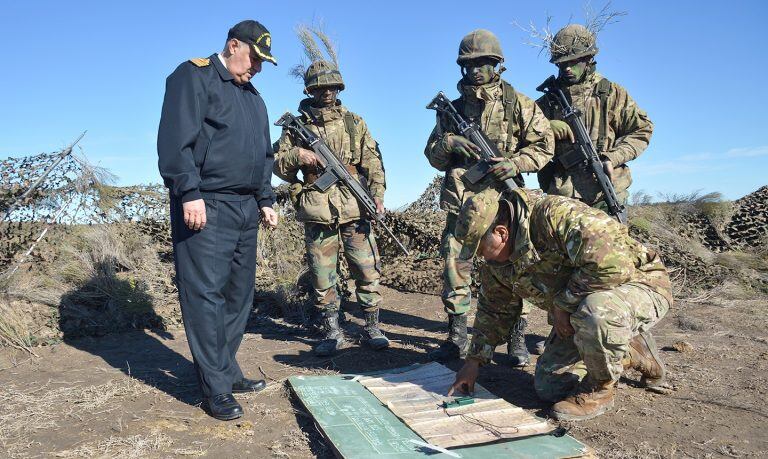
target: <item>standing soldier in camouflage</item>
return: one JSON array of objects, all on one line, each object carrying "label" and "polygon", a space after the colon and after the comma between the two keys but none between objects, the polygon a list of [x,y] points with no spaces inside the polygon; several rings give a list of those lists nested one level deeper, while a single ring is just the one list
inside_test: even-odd
[{"label": "standing soldier in camouflage", "polygon": [[629,237],[624,227],[604,212],[572,199],[519,189],[505,194],[502,200],[492,189],[476,195],[465,203],[459,215],[455,235],[462,247],[459,258],[470,261],[476,252],[486,260],[481,273],[481,286],[472,342],[467,359],[450,390],[472,391],[480,366],[489,362],[496,346],[504,342],[511,326],[520,314],[520,298],[528,298],[547,311],[553,326],[544,352],[537,362],[534,380],[535,389],[540,398],[555,402],[551,413],[560,420],[585,420],[602,414],[613,407],[615,385],[624,370],[631,367],[643,375],[642,383],[653,388],[663,384],[665,369],[648,330],[664,317],[673,302],[668,274],[658,254]]},{"label": "standing soldier in camouflage", "polygon": [[[474,194],[487,188],[502,189],[504,179],[514,178],[522,184],[522,172],[537,172],[548,163],[553,154],[554,142],[549,123],[533,100],[518,92],[499,75],[503,72],[503,54],[497,37],[489,31],[480,29],[467,34],[460,43],[457,62],[461,68],[462,77],[457,86],[462,97],[453,102],[458,111],[469,120],[476,122],[504,157],[491,170],[489,176],[474,185],[466,184],[461,178],[465,171],[477,162],[479,148],[467,139],[455,133],[455,127],[446,119],[440,117],[426,145],[425,154],[432,166],[446,173],[440,199],[440,207],[449,212],[442,238],[442,256],[444,261],[442,301],[448,317],[449,335],[446,341],[429,355],[432,360],[447,360],[466,356],[467,338],[467,313],[470,307],[470,292],[472,260],[458,260],[459,245],[454,236],[456,217],[463,202]],[[514,329],[510,338],[510,355],[513,366],[528,365],[529,357],[524,340],[524,330],[526,323],[524,318]]]},{"label": "standing soldier in camouflage", "polygon": [[[625,204],[628,197],[628,189],[632,182],[628,162],[638,157],[648,146],[654,126],[644,111],[640,109],[624,88],[608,80],[596,71],[595,56],[598,52],[595,35],[582,25],[572,24],[560,30],[553,38],[550,44],[551,61],[559,68],[558,83],[573,107],[581,111],[585,126],[602,161],[606,173],[611,180],[621,204]],[[563,118],[562,110],[553,95],[544,95],[536,101],[550,122],[556,141],[554,159],[538,173],[540,188],[546,192],[578,199],[591,206],[606,209],[601,188],[589,167],[577,165],[565,170],[562,164],[569,164],[567,157],[578,153],[573,149],[574,139],[573,133]]]},{"label": "standing soldier in camouflage", "polygon": [[[315,354],[322,356],[332,355],[345,344],[345,339],[339,325],[338,256],[341,244],[356,286],[356,297],[365,314],[364,340],[374,349],[379,350],[389,347],[389,341],[379,328],[379,305],[382,298],[379,291],[380,259],[370,223],[363,215],[359,204],[347,188],[339,183],[322,192],[311,186],[318,176],[319,159],[307,145],[301,145],[290,131],[284,130],[277,146],[274,174],[291,184],[291,198],[296,211],[297,219],[305,223],[305,242],[314,291],[315,306],[319,309],[324,338],[315,348]],[[378,144],[373,140],[363,119],[343,106],[337,96],[345,87],[341,74],[334,63],[324,60],[317,60],[308,66],[304,75],[305,92],[309,97],[301,101],[299,108],[305,125],[324,140],[356,179],[367,185],[376,202],[378,212],[384,213],[385,175]],[[302,171],[303,181],[298,178],[298,171]]]}]

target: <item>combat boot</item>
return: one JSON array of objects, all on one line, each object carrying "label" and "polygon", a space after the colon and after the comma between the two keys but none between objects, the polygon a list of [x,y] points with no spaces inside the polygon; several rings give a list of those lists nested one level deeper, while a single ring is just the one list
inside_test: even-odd
[{"label": "combat boot", "polygon": [[374,350],[381,350],[389,347],[389,340],[379,328],[379,309],[377,308],[370,311],[365,311],[365,319],[366,323],[363,330],[364,331],[363,338],[367,345]]},{"label": "combat boot", "polygon": [[323,311],[321,321],[321,327],[324,337],[314,349],[316,356],[330,356],[343,347],[346,342],[342,331],[339,325],[338,311]]},{"label": "combat boot", "polygon": [[588,420],[603,414],[614,406],[614,393],[615,381],[593,381],[587,376],[579,385],[575,393],[563,400],[554,404],[551,410],[552,416],[559,420],[568,421],[573,421]]},{"label": "combat boot", "polygon": [[509,362],[512,367],[524,367],[530,364],[530,356],[525,343],[525,330],[527,326],[527,320],[524,318],[520,318],[512,328],[509,340],[507,344],[507,350],[509,357]]},{"label": "combat boot", "polygon": [[447,361],[466,357],[468,344],[467,331],[467,319],[466,314],[449,314],[449,335],[447,340],[441,344],[439,348],[428,353],[428,359],[438,361]]},{"label": "combat boot", "polygon": [[666,388],[666,371],[665,366],[659,354],[657,346],[654,338],[650,332],[646,331],[634,337],[629,343],[628,360],[625,356],[623,362],[625,369],[631,368],[640,372],[642,376],[640,383],[642,386],[650,389],[659,388]]}]

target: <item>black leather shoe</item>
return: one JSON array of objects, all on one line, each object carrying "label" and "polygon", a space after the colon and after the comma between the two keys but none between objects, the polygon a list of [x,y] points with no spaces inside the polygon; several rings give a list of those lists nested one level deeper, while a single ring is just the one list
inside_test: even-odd
[{"label": "black leather shoe", "polygon": [[246,378],[244,378],[239,381],[236,381],[232,386],[232,393],[244,393],[257,392],[263,390],[266,386],[266,382],[263,380],[253,380]]},{"label": "black leather shoe", "polygon": [[243,415],[243,410],[241,406],[233,396],[232,394],[220,394],[206,399],[207,408],[210,415],[215,418],[221,420],[233,420],[239,418]]}]

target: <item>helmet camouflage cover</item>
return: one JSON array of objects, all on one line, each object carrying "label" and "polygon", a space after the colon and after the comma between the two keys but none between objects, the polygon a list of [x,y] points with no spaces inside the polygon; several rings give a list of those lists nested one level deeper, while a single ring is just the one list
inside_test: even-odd
[{"label": "helmet camouflage cover", "polygon": [[461,41],[458,54],[457,63],[460,65],[469,60],[484,57],[490,57],[500,62],[504,61],[503,53],[498,38],[490,31],[483,29],[477,29],[466,35]]},{"label": "helmet camouflage cover", "polygon": [[307,93],[316,88],[323,87],[337,87],[342,91],[345,87],[341,74],[335,64],[329,61],[323,60],[316,60],[308,66],[304,74],[304,83]]},{"label": "helmet camouflage cover", "polygon": [[495,220],[499,207],[499,194],[496,190],[489,188],[471,197],[463,204],[458,216],[454,234],[457,241],[461,243],[462,247],[459,256],[460,259],[465,260],[472,259],[476,253],[482,239]]},{"label": "helmet camouflage cover", "polygon": [[584,26],[577,24],[571,24],[566,26],[556,33],[550,44],[550,62],[555,64],[578,59],[583,57],[596,55],[598,52],[595,35]]}]

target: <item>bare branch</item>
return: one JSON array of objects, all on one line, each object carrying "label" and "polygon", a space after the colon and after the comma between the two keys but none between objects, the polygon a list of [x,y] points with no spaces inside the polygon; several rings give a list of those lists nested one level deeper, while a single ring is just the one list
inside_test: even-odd
[{"label": "bare branch", "polygon": [[585,27],[596,36],[609,24],[612,24],[620,21],[620,18],[629,14],[625,11],[621,11],[611,10],[611,1],[609,0],[599,11],[595,11],[590,0],[587,0],[584,6],[585,22]]},{"label": "bare branch", "polygon": [[328,55],[336,66],[339,67],[338,58],[336,50],[336,45],[328,36],[324,31],[321,25],[312,28],[312,32],[321,40],[325,48]]},{"label": "bare branch", "polygon": [[303,24],[299,24],[296,29],[296,33],[303,47],[306,58],[311,62],[323,59],[323,53],[317,45],[315,41],[310,28]]}]

